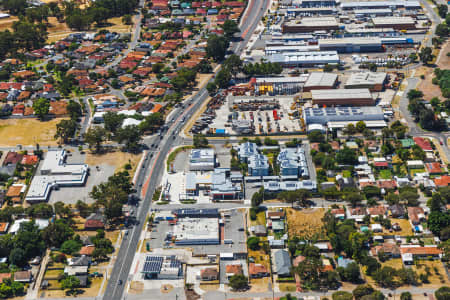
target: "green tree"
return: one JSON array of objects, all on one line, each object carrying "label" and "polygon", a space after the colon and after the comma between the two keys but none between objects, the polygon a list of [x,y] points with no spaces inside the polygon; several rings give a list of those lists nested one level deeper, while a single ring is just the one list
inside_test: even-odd
[{"label": "green tree", "polygon": [[365,125],[364,121],[358,121],[356,124],[356,130],[361,133],[362,132],[366,129],[366,123]]},{"label": "green tree", "polygon": [[247,246],[252,250],[258,250],[260,247],[259,242],[260,244],[260,240],[259,237],[249,237],[247,240]]},{"label": "green tree", "polygon": [[133,125],[129,125],[122,128],[117,132],[117,136],[116,138],[119,143],[125,143],[125,149],[128,151],[133,152],[137,152],[140,148],[139,144],[142,138],[142,133],[138,126]]},{"label": "green tree", "polygon": [[9,257],[9,262],[14,265],[21,267],[26,265],[27,263],[27,258],[26,254],[24,250],[20,248],[15,248],[11,250]]},{"label": "green tree", "polygon": [[369,284],[364,284],[366,285],[359,285],[354,289],[352,293],[355,298],[355,300],[358,300],[362,298],[363,296],[372,294],[375,291],[373,287]]},{"label": "green tree", "polygon": [[60,283],[63,290],[67,290],[66,293],[67,294],[69,295],[74,294],[76,293],[77,289],[80,285],[80,281],[79,280],[76,276],[73,276],[69,275],[71,276],[66,276],[66,277],[62,279]]},{"label": "green tree", "polygon": [[435,34],[442,38],[443,38],[447,37],[449,34],[449,27],[445,24],[438,24],[436,27]]},{"label": "green tree", "polygon": [[208,57],[212,57],[216,62],[222,61],[224,59],[229,43],[226,37],[214,35],[214,34],[209,36],[207,43],[206,52]]},{"label": "green tree", "polygon": [[441,18],[446,18],[447,12],[448,14],[448,9],[447,5],[443,4],[444,5],[438,5],[438,13]]},{"label": "green tree", "polygon": [[120,128],[123,122],[124,118],[124,116],[119,114],[116,112],[107,112],[103,115],[104,123],[104,128],[108,131],[115,135]]},{"label": "green tree", "polygon": [[402,294],[400,296],[400,300],[412,300],[412,296],[410,292],[402,292]]},{"label": "green tree", "polygon": [[231,72],[226,68],[222,68],[217,74],[214,82],[219,88],[223,89],[227,87],[228,87],[229,83],[231,79]]},{"label": "green tree", "polygon": [[209,82],[206,87],[207,90],[210,96],[214,95],[217,91],[217,87],[213,82]]},{"label": "green tree", "polygon": [[222,28],[224,32],[225,37],[230,40],[233,36],[236,33],[240,32],[240,30],[237,23],[233,20],[226,20],[222,26]]},{"label": "green tree", "polygon": [[351,165],[355,165],[357,162],[357,156],[355,151],[347,147],[343,147],[345,148],[341,150],[337,153],[336,157],[336,161],[341,164]]},{"label": "green tree", "polygon": [[395,286],[396,284],[394,278],[396,275],[396,270],[391,267],[387,266],[385,266],[375,272],[373,277],[377,283],[381,286],[385,288],[391,288]]},{"label": "green tree", "polygon": [[318,131],[313,131],[308,134],[308,140],[313,143],[318,142],[318,143],[325,142],[325,137],[322,132]]},{"label": "green tree", "polygon": [[101,146],[101,144],[105,141],[106,135],[106,131],[104,128],[100,127],[96,127],[92,128],[89,128],[84,137],[85,142],[88,143],[90,148],[91,148],[95,147],[95,151],[96,153],[100,152]]},{"label": "green tree", "polygon": [[432,49],[429,47],[426,47],[422,48],[419,54],[419,56],[421,60],[424,64],[428,64],[429,62],[433,60],[433,58]]},{"label": "green tree", "polygon": [[[74,232],[72,228],[62,219],[59,219],[52,223],[42,231],[42,237],[48,246],[55,247],[60,247],[66,241],[67,241],[73,236]],[[64,253],[70,254],[72,253],[65,252]]]},{"label": "green tree", "polygon": [[436,300],[446,300],[450,299],[450,287],[446,286],[443,286],[441,287],[435,291],[435,294]]},{"label": "green tree", "polygon": [[133,24],[132,17],[130,14],[127,14],[123,16],[122,19],[122,23],[126,25],[131,25]]},{"label": "green tree", "polygon": [[48,114],[50,106],[50,102],[48,99],[42,98],[38,98],[40,99],[35,100],[33,104],[33,108],[35,115],[37,115],[40,120],[43,120],[46,115]]},{"label": "green tree", "polygon": [[229,281],[229,285],[232,289],[237,291],[245,289],[248,287],[248,278],[243,275],[234,275],[230,277]]},{"label": "green tree", "polygon": [[77,126],[76,122],[71,119],[68,120],[64,119],[57,123],[56,126],[56,132],[54,138],[57,139],[61,139],[63,143],[67,143],[71,137],[75,134]]},{"label": "green tree", "polygon": [[72,100],[70,100],[66,107],[67,111],[69,114],[71,119],[75,121],[82,115],[82,108],[79,102]]},{"label": "green tree", "polygon": [[230,72],[234,78],[235,78],[238,73],[242,70],[242,61],[238,55],[234,54],[232,54],[225,60],[224,65]]},{"label": "green tree", "polygon": [[82,245],[82,243],[78,241],[72,240],[67,240],[61,244],[61,252],[66,254],[71,255],[76,253],[81,249]]}]

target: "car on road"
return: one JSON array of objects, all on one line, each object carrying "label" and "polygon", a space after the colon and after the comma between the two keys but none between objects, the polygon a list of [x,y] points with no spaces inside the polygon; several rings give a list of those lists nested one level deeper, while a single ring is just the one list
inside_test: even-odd
[{"label": "car on road", "polygon": [[123,281],[122,283],[122,280],[119,280],[118,283],[118,285],[122,285]]}]

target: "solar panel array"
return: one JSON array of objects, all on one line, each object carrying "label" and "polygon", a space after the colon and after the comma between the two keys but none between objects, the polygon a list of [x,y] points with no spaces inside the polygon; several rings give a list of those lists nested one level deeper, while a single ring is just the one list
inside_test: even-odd
[{"label": "solar panel array", "polygon": [[159,273],[161,269],[164,258],[161,256],[147,256],[146,259],[145,264],[144,262],[143,272],[148,273]]}]

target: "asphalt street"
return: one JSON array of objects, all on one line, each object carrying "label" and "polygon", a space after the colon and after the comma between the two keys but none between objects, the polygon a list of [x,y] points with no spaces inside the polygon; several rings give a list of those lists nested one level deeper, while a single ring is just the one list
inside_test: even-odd
[{"label": "asphalt street", "polygon": [[[179,107],[175,113],[171,114],[171,119],[167,121],[169,127],[162,140],[158,143],[158,147],[154,153],[150,151],[146,156],[143,164],[136,181],[137,188],[144,196],[137,211],[137,220],[140,222],[130,230],[127,238],[123,240],[111,275],[103,297],[104,300],[117,299],[122,299],[129,277],[130,270],[147,214],[151,207],[151,199],[156,188],[159,184],[164,170],[164,161],[171,148],[184,142],[179,133],[185,124],[200,107],[208,97],[207,89],[203,88],[189,100],[187,100],[188,108],[184,110]],[[240,42],[232,44],[231,51],[239,54],[248,42],[252,33],[261,19],[268,5],[268,0],[260,1],[254,0],[248,3],[252,6],[252,10],[245,15],[240,27],[242,40]],[[139,34],[140,28],[140,16],[139,18],[139,26],[136,27],[136,32],[132,44]],[[154,137],[146,141],[150,145],[156,142],[159,137]],[[143,192],[142,188],[147,188]],[[131,49],[132,45],[128,48]]]}]

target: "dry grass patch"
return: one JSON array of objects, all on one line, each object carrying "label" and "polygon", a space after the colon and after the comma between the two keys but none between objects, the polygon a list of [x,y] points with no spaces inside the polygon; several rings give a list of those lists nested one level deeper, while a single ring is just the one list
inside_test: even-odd
[{"label": "dry grass patch", "polygon": [[51,145],[55,145],[57,144],[54,138],[56,131],[56,124],[63,120],[60,118],[42,122],[36,119],[12,119],[0,120],[0,136],[2,137],[0,141],[0,146],[15,146],[19,144],[25,146],[39,144],[42,146]]},{"label": "dry grass patch", "polygon": [[137,281],[133,281],[130,283],[130,287],[128,292],[131,294],[141,294],[143,291],[144,290],[144,286],[143,282]]},{"label": "dry grass patch", "polygon": [[315,236],[319,239],[326,239],[326,234],[325,229],[322,222],[322,219],[325,214],[325,208],[296,210],[292,208],[287,208],[286,211],[287,215],[288,229],[289,236],[292,237],[297,236],[301,238],[311,239]]},{"label": "dry grass patch", "polygon": [[254,293],[263,292],[267,292],[268,290],[268,286],[271,281],[270,277],[265,277],[261,278],[252,278],[250,279],[250,283],[251,287],[250,292],[256,292]]},{"label": "dry grass patch", "polygon": [[256,214],[256,220],[251,220],[250,218],[250,226],[261,225],[266,225],[266,222],[265,211],[261,211]]},{"label": "dry grass patch", "polygon": [[401,258],[395,258],[386,261],[382,263],[382,266],[387,266],[391,267],[395,269],[401,269],[403,268],[403,264]]},{"label": "dry grass patch", "polygon": [[206,284],[200,283],[200,288],[205,291],[215,291],[219,289],[220,288],[220,284]]},{"label": "dry grass patch", "polygon": [[283,292],[295,292],[296,290],[296,284],[294,283],[280,283],[279,286],[280,291]]},{"label": "dry grass patch", "polygon": [[[449,285],[450,281],[449,281],[445,270],[443,265],[441,261],[437,260],[429,261],[422,260],[416,265],[411,268],[419,274],[426,274],[426,267],[428,267],[430,274],[428,278],[430,283],[423,284],[423,288],[438,288],[442,286]],[[437,273],[435,269],[438,271]],[[441,283],[441,279],[443,280]]]},{"label": "dry grass patch", "polygon": [[128,171],[131,177],[133,177],[140,160],[143,154],[135,154],[119,151],[111,152],[100,154],[87,153],[86,158],[86,164],[93,165],[105,164],[113,166],[116,168],[116,171],[122,171],[124,166],[128,163],[130,163],[132,168]]},{"label": "dry grass patch", "polygon": [[20,20],[17,18],[19,17],[11,16],[10,17],[0,20],[0,31],[4,31],[8,29],[12,29],[13,22]]},{"label": "dry grass patch", "polygon": [[133,25],[124,25],[121,17],[114,17],[116,18],[112,18],[108,19],[109,26],[96,29],[106,29],[112,32],[117,32],[122,33],[131,32],[132,26]]},{"label": "dry grass patch", "polygon": [[392,218],[390,219],[392,224],[397,223],[400,225],[401,230],[399,231],[394,231],[390,232],[390,231],[383,228],[383,233],[375,233],[375,235],[389,235],[393,234],[403,236],[409,236],[413,235],[412,227],[409,221],[405,219],[398,219]]}]

